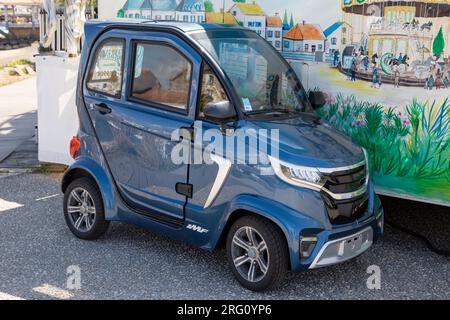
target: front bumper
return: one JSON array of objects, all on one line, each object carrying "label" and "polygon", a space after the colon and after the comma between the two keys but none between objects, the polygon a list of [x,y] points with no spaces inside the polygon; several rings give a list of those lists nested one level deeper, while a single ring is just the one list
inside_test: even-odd
[{"label": "front bumper", "polygon": [[[310,229],[302,230],[298,240],[299,245],[296,254],[295,260],[291,260],[292,265],[291,271],[296,272],[304,270],[320,268],[344,262],[354,258],[366,252],[384,233],[384,212],[381,205],[375,213],[365,220],[350,225],[340,226],[331,230]],[[313,250],[311,255],[307,258],[303,257],[300,242],[303,237],[306,237],[316,235],[318,241]],[[344,242],[351,240],[346,246]],[[314,234],[307,231],[312,230]],[[291,259],[294,254],[291,253]],[[356,237],[362,235],[361,237]]]},{"label": "front bumper", "polygon": [[372,245],[374,240],[374,232],[373,227],[370,226],[358,232],[348,236],[330,241],[324,244],[311,265],[310,265],[309,269],[314,269],[329,266],[349,260],[358,256],[369,249]]}]

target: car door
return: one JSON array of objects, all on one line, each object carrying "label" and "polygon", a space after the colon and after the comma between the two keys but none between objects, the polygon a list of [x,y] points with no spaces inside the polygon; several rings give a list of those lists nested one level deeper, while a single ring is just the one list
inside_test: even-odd
[{"label": "car door", "polygon": [[184,207],[186,203],[186,194],[177,193],[177,185],[188,185],[188,163],[177,164],[172,161],[172,150],[181,142],[177,139],[172,139],[174,132],[184,127],[188,128],[193,125],[197,95],[196,85],[198,80],[201,57],[175,35],[158,32],[133,32],[120,30],[106,33],[98,42],[90,63],[84,89],[85,102],[87,106],[108,165],[121,195],[125,202],[137,212],[168,223],[180,225],[184,220]]},{"label": "car door", "polygon": [[[187,209],[188,217],[192,222],[199,223],[205,228],[205,219],[211,216],[203,214],[217,205],[216,200],[225,184],[231,171],[235,156],[234,144],[232,144],[232,151],[228,149],[227,141],[233,141],[236,139],[234,127],[229,127],[223,132],[219,123],[215,123],[206,117],[203,112],[205,107],[210,103],[217,103],[231,100],[219,78],[208,63],[204,62],[201,73],[202,77],[199,88],[199,103],[197,113],[197,120],[195,126],[195,142],[192,148],[195,162],[191,166],[189,171],[190,175],[190,182],[193,186],[193,197],[188,200]],[[219,206],[219,211],[225,210],[224,206]],[[234,193],[231,190],[228,195]],[[211,146],[215,146],[212,151]]]}]

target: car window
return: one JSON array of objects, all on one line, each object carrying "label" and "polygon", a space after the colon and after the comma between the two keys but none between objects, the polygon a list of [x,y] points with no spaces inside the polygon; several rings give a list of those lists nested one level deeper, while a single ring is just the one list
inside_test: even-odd
[{"label": "car window", "polygon": [[225,91],[219,80],[209,65],[205,63],[203,67],[202,75],[201,90],[200,102],[199,111],[199,118],[203,119],[205,118],[203,112],[204,108],[210,103],[214,103],[229,100]]},{"label": "car window", "polygon": [[87,87],[91,90],[114,96],[120,96],[122,88],[123,66],[124,41],[115,39],[105,41],[97,50],[94,59],[94,61],[88,74]]},{"label": "car window", "polygon": [[170,46],[164,45],[144,43],[137,43],[135,51],[134,75],[133,79],[131,96],[139,100],[147,102],[161,104],[181,110],[186,110],[188,105],[192,68],[191,63],[179,52]]},{"label": "car window", "polygon": [[242,103],[240,107],[246,115],[262,115],[277,112],[295,113],[310,111],[310,104],[307,98],[307,94],[294,70],[270,44],[250,30],[212,30],[212,31],[194,33],[192,37],[211,54],[229,79]]}]

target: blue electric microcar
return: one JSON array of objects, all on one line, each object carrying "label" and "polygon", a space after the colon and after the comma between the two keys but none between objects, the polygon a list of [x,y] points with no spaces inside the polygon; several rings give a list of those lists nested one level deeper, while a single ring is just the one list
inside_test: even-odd
[{"label": "blue electric microcar", "polygon": [[84,239],[96,239],[105,233],[111,221],[125,221],[208,250],[225,247],[231,268],[238,281],[249,290],[259,291],[274,288],[283,278],[287,270],[298,271],[323,267],[346,261],[365,252],[383,232],[383,210],[369,177],[367,158],[364,150],[314,115],[314,109],[324,104],[324,95],[319,92],[306,93],[296,74],[280,53],[255,32],[237,26],[121,20],[121,22],[87,22],[77,92],[77,104],[80,123],[79,133],[70,142],[70,152],[75,160],[62,179],[65,219],[74,236]]}]

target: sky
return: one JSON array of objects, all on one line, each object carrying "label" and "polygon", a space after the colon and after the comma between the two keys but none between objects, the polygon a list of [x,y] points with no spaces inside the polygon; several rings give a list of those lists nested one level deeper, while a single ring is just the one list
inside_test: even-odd
[{"label": "sky", "polygon": [[[308,23],[315,23],[320,24],[324,29],[340,19],[340,6],[341,0],[256,0],[256,1],[268,15],[272,15],[278,12],[282,16],[284,15],[284,11],[287,10],[290,17],[290,13],[291,11],[294,15],[295,22],[298,23],[304,20]],[[219,11],[222,6],[223,0],[212,0],[216,11]],[[226,0],[226,9],[228,10],[233,4],[232,0]],[[249,3],[253,0],[246,0]]]}]

